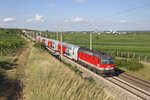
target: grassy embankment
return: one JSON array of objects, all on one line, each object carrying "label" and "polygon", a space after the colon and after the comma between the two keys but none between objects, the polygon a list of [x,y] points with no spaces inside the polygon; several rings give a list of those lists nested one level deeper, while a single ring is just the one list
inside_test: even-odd
[{"label": "grassy embankment", "polygon": [[73,71],[68,67],[52,56],[47,52],[43,50],[35,48],[33,48],[29,58],[28,61],[27,65],[22,69],[23,75],[25,75],[23,79],[23,83],[25,84],[25,87],[23,91],[24,96],[26,100],[89,100],[112,99],[103,92],[103,88],[99,88],[97,84],[93,82],[89,82],[89,81],[83,78],[79,75]]}]

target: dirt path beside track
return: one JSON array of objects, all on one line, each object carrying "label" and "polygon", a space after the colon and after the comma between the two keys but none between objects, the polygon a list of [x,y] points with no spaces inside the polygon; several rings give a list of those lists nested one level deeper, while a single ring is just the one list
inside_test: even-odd
[{"label": "dirt path beside track", "polygon": [[20,71],[19,68],[25,66],[28,60],[28,58],[32,49],[33,42],[30,41],[30,40],[23,36],[20,36],[25,39],[28,45],[27,48],[21,48],[15,52],[6,56],[0,57],[3,58],[10,58],[9,61],[10,59],[9,63],[4,61],[1,61],[0,64],[0,68],[2,69],[2,73],[0,70],[0,80],[1,78],[0,85],[0,100],[21,100],[22,98],[22,88],[23,86],[20,80],[19,81],[20,73],[19,75]]}]

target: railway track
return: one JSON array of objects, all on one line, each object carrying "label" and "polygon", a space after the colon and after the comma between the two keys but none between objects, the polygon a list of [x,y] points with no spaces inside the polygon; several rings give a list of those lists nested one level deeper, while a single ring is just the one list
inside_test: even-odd
[{"label": "railway track", "polygon": [[[129,74],[124,72],[125,73],[120,73],[116,71],[117,75],[118,76],[106,77],[102,77],[104,78],[108,81],[114,84],[127,91],[136,96],[142,100],[150,100],[150,82],[148,81],[146,81],[142,79]],[[88,70],[95,72],[93,73],[98,74],[97,71],[93,70],[91,70],[91,68]],[[81,63],[75,62],[79,64]]]},{"label": "railway track", "polygon": [[119,78],[125,81],[138,87],[148,92],[150,92],[150,82],[142,79],[138,77],[132,75],[125,72],[120,74],[116,69],[116,73],[118,74],[118,78]]},{"label": "railway track", "polygon": [[[142,100],[150,100],[150,82],[144,80],[134,76],[126,73],[124,72],[125,73],[120,73],[116,71],[116,72],[118,75],[119,76],[107,77],[102,77],[104,78],[108,81],[114,84],[127,91],[136,96]],[[85,65],[80,63],[76,61],[75,62],[81,65],[91,71],[95,73],[95,74],[99,74],[97,72],[97,70],[94,70],[90,68],[85,66]],[[132,83],[128,81],[127,80],[127,79],[131,81],[132,81]],[[122,78],[123,76],[123,80]],[[134,83],[136,84],[133,84]],[[139,85],[136,85],[137,84]]]},{"label": "railway track", "polygon": [[127,91],[133,94],[142,100],[150,100],[150,92],[148,92],[144,90],[129,83],[116,77],[107,77],[109,78],[104,78],[107,80],[111,82],[116,85],[117,85]]},{"label": "railway track", "polygon": [[[118,75],[119,76],[107,77],[103,77],[99,75],[98,75],[97,71],[83,65],[82,65],[78,62],[76,62],[72,60],[65,57],[63,58],[67,59],[70,62],[77,66],[81,71],[85,73],[90,75],[95,81],[100,82],[100,80],[103,80],[111,84],[112,85],[113,83],[113,86],[118,87],[122,90],[124,90],[131,95],[131,93],[133,97],[139,100],[150,100],[150,82],[146,81],[131,75],[126,73],[120,73],[116,71],[116,72]],[[46,48],[52,52],[52,53],[56,53],[57,52],[48,48]],[[60,56],[58,52],[57,54],[53,55],[56,56]],[[139,85],[131,84],[134,83],[138,84]]]}]

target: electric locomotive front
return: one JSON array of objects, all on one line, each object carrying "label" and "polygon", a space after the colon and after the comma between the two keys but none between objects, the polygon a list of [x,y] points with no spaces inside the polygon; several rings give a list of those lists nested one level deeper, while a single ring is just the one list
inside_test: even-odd
[{"label": "electric locomotive front", "polygon": [[113,75],[114,73],[115,64],[114,63],[114,58],[107,54],[103,52],[94,51],[87,48],[81,47],[79,48],[78,57],[79,61],[80,61],[88,66],[98,69],[98,73],[100,74],[109,75]]}]

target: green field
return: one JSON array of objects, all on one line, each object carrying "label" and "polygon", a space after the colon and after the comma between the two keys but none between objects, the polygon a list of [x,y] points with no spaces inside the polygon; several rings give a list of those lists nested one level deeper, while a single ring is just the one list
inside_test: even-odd
[{"label": "green field", "polygon": [[[138,35],[131,34],[123,35],[113,35],[103,34],[99,35],[97,34],[93,34],[92,40],[93,42],[93,50],[101,51],[106,52],[114,56],[129,58],[134,58],[146,61],[150,61],[150,35],[146,35],[142,34]],[[63,41],[69,43],[75,44],[81,46],[83,46],[89,48],[90,44],[89,39],[90,41],[89,36],[91,35],[87,34],[69,34],[63,33]],[[56,39],[57,35],[56,33],[46,33],[43,35],[52,39]]]}]

